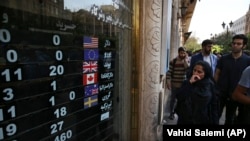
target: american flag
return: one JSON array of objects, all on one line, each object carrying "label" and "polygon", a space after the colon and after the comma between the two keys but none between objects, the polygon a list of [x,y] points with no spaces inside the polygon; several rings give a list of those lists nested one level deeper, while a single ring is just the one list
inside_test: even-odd
[{"label": "american flag", "polygon": [[84,40],[83,45],[84,48],[98,48],[98,38],[90,37],[88,37],[84,36]]},{"label": "american flag", "polygon": [[98,62],[96,61],[83,61],[83,73],[96,72],[97,72],[98,66]]}]

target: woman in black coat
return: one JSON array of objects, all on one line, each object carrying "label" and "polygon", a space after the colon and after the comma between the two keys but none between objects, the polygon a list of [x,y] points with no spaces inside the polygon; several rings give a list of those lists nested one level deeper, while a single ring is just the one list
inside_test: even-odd
[{"label": "woman in black coat", "polygon": [[210,66],[207,62],[203,61],[198,61],[194,66],[192,72],[192,76],[188,79],[184,81],[182,86],[180,90],[177,94],[177,101],[176,112],[178,116],[178,120],[177,124],[219,124],[218,109],[218,100],[216,92],[215,86],[212,75],[212,70]]}]

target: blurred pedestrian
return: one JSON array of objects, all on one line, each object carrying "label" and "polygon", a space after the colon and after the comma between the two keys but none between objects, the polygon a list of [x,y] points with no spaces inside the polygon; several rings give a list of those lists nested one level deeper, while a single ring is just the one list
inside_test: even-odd
[{"label": "blurred pedestrian", "polygon": [[243,104],[242,109],[243,114],[242,117],[237,123],[242,124],[250,124],[250,66],[248,66],[242,73],[241,77],[232,95],[232,99],[237,101]]},{"label": "blurred pedestrian", "polygon": [[176,99],[176,92],[180,87],[182,83],[186,78],[186,73],[189,66],[188,57],[186,50],[184,47],[179,47],[178,50],[178,56],[171,60],[170,62],[169,69],[166,75],[166,81],[167,89],[171,90],[170,97],[170,112],[169,119],[173,120],[175,118],[174,113],[175,115],[174,107],[175,109]]},{"label": "blurred pedestrian", "polygon": [[218,59],[220,59],[222,55],[222,53],[215,51],[212,53],[216,55]]}]

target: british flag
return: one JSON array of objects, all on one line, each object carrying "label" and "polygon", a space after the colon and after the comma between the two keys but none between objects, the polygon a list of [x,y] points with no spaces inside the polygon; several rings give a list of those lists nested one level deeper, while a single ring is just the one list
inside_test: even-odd
[{"label": "british flag", "polygon": [[83,61],[83,73],[96,72],[97,72],[98,68],[98,61]]}]

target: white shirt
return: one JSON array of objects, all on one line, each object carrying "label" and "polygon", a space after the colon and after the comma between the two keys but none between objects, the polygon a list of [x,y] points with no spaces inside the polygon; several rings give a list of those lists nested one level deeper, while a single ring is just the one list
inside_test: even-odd
[{"label": "white shirt", "polygon": [[206,56],[203,56],[203,60],[209,63],[210,67],[211,66],[211,62],[210,55]]}]

